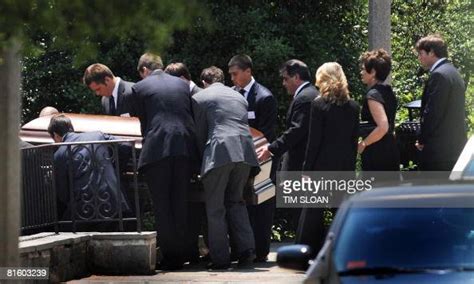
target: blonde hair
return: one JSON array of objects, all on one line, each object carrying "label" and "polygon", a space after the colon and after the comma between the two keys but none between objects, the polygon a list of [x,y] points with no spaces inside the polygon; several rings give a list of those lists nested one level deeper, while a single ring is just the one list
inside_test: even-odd
[{"label": "blonde hair", "polygon": [[325,63],[319,67],[316,73],[316,81],[315,85],[319,87],[320,92],[323,98],[331,103],[336,103],[337,105],[341,105],[348,101],[350,97],[349,94],[348,85],[346,77],[340,64],[333,62]]}]

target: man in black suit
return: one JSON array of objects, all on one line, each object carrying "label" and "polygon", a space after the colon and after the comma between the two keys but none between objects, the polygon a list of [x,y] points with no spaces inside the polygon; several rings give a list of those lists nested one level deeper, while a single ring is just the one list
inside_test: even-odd
[{"label": "man in black suit", "polygon": [[202,90],[202,88],[201,88],[194,83],[191,79],[191,75],[187,67],[184,63],[178,62],[174,62],[176,63],[171,63],[167,65],[164,71],[170,75],[178,77],[182,79],[189,84],[191,95],[193,95]]},{"label": "man in black suit", "polygon": [[[283,85],[289,94],[293,97],[287,113],[286,122],[286,130],[274,142],[258,150],[259,161],[263,161],[272,156],[282,157],[281,171],[302,171],[305,158],[305,153],[309,130],[310,115],[311,103],[319,94],[318,90],[310,83],[311,77],[309,69],[305,63],[299,60],[293,59],[284,63],[280,70],[280,74],[283,79]],[[293,222],[297,222],[301,211],[300,209],[291,210]],[[303,243],[302,237],[299,234],[296,239],[296,243]]]},{"label": "man in black suit", "polygon": [[[200,259],[199,244],[199,236],[202,232],[204,236],[207,236],[207,229],[202,228],[204,224],[205,226],[206,211],[204,202],[192,200],[193,201],[188,201],[188,243],[186,251],[186,259],[192,264],[199,263]],[[175,62],[167,65],[164,71],[173,76],[180,78],[189,85],[190,92],[192,96],[201,91],[202,89],[191,80],[191,75],[186,65],[180,62]],[[205,240],[207,244],[207,238]]]},{"label": "man in black suit", "polygon": [[[248,122],[250,126],[262,132],[269,143],[274,141],[276,137],[277,113],[277,103],[275,98],[267,88],[255,81],[252,72],[253,65],[252,60],[248,55],[240,54],[231,58],[228,64],[228,71],[234,84],[233,88],[241,94],[248,101]],[[270,249],[272,227],[276,198],[272,198],[259,205],[248,205],[247,208],[255,239],[256,253],[255,262],[265,262]],[[274,159],[272,164],[271,177],[275,183],[275,175],[278,164],[278,159]]]},{"label": "man in black suit", "polygon": [[[90,201],[94,202],[90,196],[98,196],[97,213],[103,216],[111,217],[118,212],[117,201],[120,199],[122,211],[128,211],[129,209],[119,185],[119,182],[112,159],[106,159],[111,156],[108,152],[110,149],[104,144],[87,144],[83,146],[72,146],[70,152],[67,146],[60,146],[54,154],[55,176],[57,194],[59,203],[58,207],[61,217],[65,211],[67,214],[63,217],[70,221],[68,214],[69,201],[70,195],[69,190],[72,190],[77,197],[76,204],[76,208],[81,216],[86,215],[86,211],[81,211],[85,196]],[[103,133],[99,131],[79,133],[74,133],[74,129],[70,119],[63,114],[59,114],[52,117],[47,131],[56,143],[65,142],[78,142],[115,140],[114,137]],[[69,189],[69,170],[71,170],[73,179],[72,184],[73,188]],[[105,228],[114,228],[104,224],[98,229]],[[110,209],[107,204],[111,205]],[[100,164],[100,167],[95,165]],[[88,213],[87,216],[91,217]]]},{"label": "man in black suit", "polygon": [[[131,114],[140,120],[143,138],[143,144],[139,159],[138,168],[144,175],[153,199],[155,214],[155,219],[158,236],[158,244],[164,257],[160,263],[161,269],[175,270],[182,268],[184,261],[185,242],[187,231],[187,224],[186,220],[187,212],[187,194],[189,190],[193,167],[197,158],[195,127],[192,115],[189,85],[182,80],[164,72],[162,64],[155,65],[157,55],[146,53],[140,57],[137,69],[144,78],[132,87],[132,95],[130,96]],[[152,66],[156,66],[156,70],[151,70]]]},{"label": "man in black suit", "polygon": [[258,154],[261,161],[268,159],[271,156],[283,156],[281,171],[301,171],[305,157],[306,144],[308,139],[310,112],[311,103],[319,94],[318,90],[310,83],[311,77],[309,69],[305,63],[299,60],[293,59],[284,63],[280,70],[280,74],[283,79],[283,85],[287,91],[293,98],[288,110],[286,120],[286,131],[274,141],[265,147],[260,148]]},{"label": "man in black suit", "polygon": [[429,70],[430,74],[429,78],[425,86],[422,97],[421,116],[420,120],[421,124],[420,134],[416,146],[421,152],[420,169],[434,171],[451,171],[455,164],[467,140],[466,134],[465,111],[465,92],[466,88],[463,80],[457,69],[447,59],[447,47],[443,39],[437,35],[431,35],[422,38],[418,41],[415,48],[418,53],[418,58],[424,69]]},{"label": "man in black suit", "polygon": [[97,95],[102,97],[101,103],[102,103],[103,114],[119,116],[129,116],[129,106],[126,102],[127,98],[132,94],[131,88],[134,84],[123,80],[119,77],[116,77],[108,67],[99,63],[95,63],[86,68],[83,78],[83,83]]}]

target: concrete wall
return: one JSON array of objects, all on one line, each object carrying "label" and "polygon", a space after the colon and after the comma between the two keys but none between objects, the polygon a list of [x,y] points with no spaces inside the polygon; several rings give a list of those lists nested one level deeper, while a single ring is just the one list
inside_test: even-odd
[{"label": "concrete wall", "polygon": [[155,273],[156,251],[156,232],[126,233],[61,233],[57,235],[53,233],[42,233],[31,236],[22,237],[20,243],[20,259],[22,267],[49,267],[50,274],[49,282],[59,282],[86,277],[91,274],[122,275],[142,275]]}]

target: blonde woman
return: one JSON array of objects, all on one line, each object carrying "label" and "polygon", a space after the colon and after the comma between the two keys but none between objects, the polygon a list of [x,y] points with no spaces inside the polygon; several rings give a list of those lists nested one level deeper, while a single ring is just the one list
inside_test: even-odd
[{"label": "blonde woman", "polygon": [[[316,84],[319,88],[321,95],[311,102],[311,108],[309,137],[307,143],[305,161],[303,165],[303,171],[355,171],[360,108],[358,104],[350,98],[348,88],[347,80],[342,68],[337,62],[324,63],[316,72]],[[303,208],[297,231],[296,243],[311,245],[315,256],[320,249],[324,239],[325,230],[323,222],[323,208]]]},{"label": "blonde woman", "polygon": [[303,171],[351,171],[355,170],[355,165],[357,150],[357,136],[359,124],[359,107],[357,103],[350,98],[348,88],[347,80],[342,68],[338,63],[334,62],[324,63],[317,71],[316,76],[316,84],[319,88],[321,96],[315,99],[311,105],[310,128]]}]

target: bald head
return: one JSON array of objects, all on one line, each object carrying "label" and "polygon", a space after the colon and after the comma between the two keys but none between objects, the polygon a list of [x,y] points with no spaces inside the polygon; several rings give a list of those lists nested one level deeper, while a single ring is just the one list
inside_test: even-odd
[{"label": "bald head", "polygon": [[43,108],[40,112],[39,117],[48,116],[55,114],[58,114],[59,112],[56,108],[49,106],[47,106]]}]

